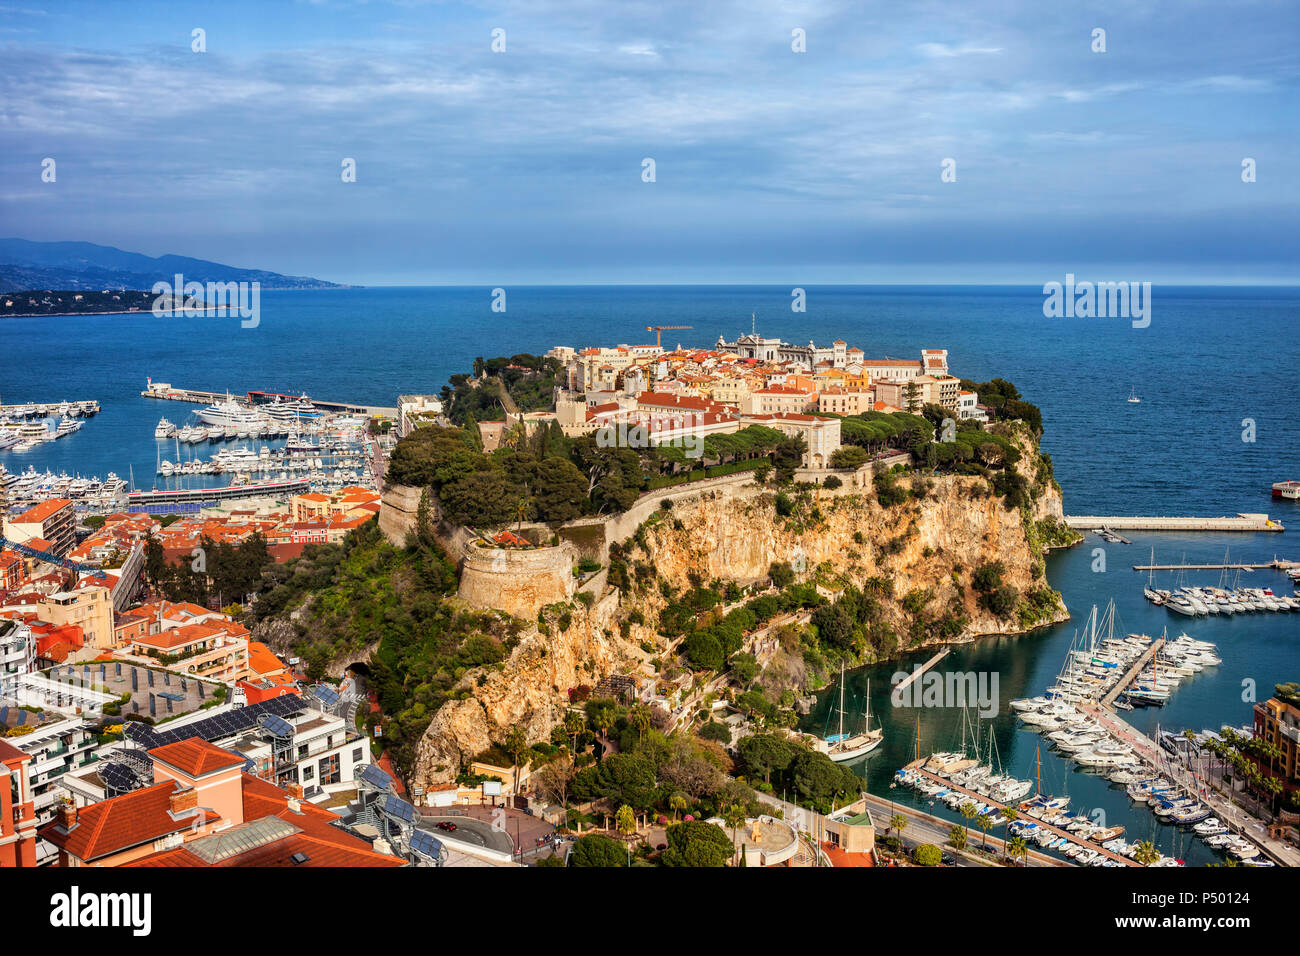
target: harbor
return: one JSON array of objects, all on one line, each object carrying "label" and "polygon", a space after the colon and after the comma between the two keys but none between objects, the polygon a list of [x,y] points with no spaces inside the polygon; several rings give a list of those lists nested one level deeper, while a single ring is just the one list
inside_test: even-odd
[{"label": "harbor", "polygon": [[1206,517],[1081,516],[1064,516],[1063,521],[1074,530],[1089,531],[1104,528],[1114,531],[1229,532],[1284,532],[1284,526],[1264,513],[1239,513],[1234,516]]}]

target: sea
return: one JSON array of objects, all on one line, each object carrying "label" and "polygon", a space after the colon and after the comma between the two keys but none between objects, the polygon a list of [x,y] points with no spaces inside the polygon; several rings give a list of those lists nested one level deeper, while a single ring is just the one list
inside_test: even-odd
[{"label": "sea", "polygon": [[[1051,682],[1090,608],[1115,600],[1119,632],[1183,633],[1218,643],[1223,665],[1184,681],[1167,706],[1124,715],[1142,731],[1248,725],[1253,699],[1268,697],[1275,683],[1300,679],[1300,614],[1261,613],[1220,620],[1183,619],[1143,601],[1145,575],[1131,569],[1154,555],[1162,563],[1300,559],[1300,506],[1270,498],[1271,483],[1300,476],[1300,414],[1296,386],[1300,289],[1291,287],[1154,287],[1149,324],[1139,329],[1127,318],[1047,318],[1040,287],[884,286],[805,287],[806,312],[793,312],[791,288],[774,286],[551,286],[506,288],[461,287],[264,291],[257,327],[245,329],[238,318],[160,318],[149,315],[23,318],[0,321],[0,403],[98,399],[103,411],[75,434],[24,453],[0,452],[5,468],[131,477],[137,490],[164,486],[156,461],[175,456],[173,443],[152,438],[160,416],[182,425],[196,406],[141,397],[148,381],[237,394],[256,389],[389,407],[399,394],[435,392],[479,357],[541,352],[553,347],[653,343],[655,325],[690,326],[662,332],[664,346],[705,347],[753,330],[800,344],[843,339],[873,357],[916,358],[922,348],[947,348],[952,373],[975,381],[1004,377],[1044,412],[1043,449],[1051,455],[1068,514],[1210,516],[1267,511],[1290,529],[1285,534],[1138,534],[1130,545],[1108,544],[1089,535],[1081,546],[1049,556],[1046,574],[1071,609],[1071,621],[1020,637],[987,639],[955,648],[939,669],[997,674],[1002,707],[990,722],[998,756],[1011,773],[1043,776],[1044,790],[1070,794],[1076,810],[1100,809],[1132,839],[1153,838],[1164,851],[1201,864],[1216,857],[1185,831],[1162,825],[1100,777],[1075,771],[1007,712],[1006,700],[1042,692]],[[885,743],[856,767],[872,791],[899,800],[918,799],[888,787],[894,773],[916,750],[917,710],[889,706],[889,676],[913,664],[909,658],[847,675],[846,695],[860,701],[870,678],[873,719],[886,729]],[[919,727],[923,752],[958,747],[964,719],[958,710],[922,708]],[[832,683],[802,726],[822,733],[839,686]],[[1258,570],[1241,582],[1291,592],[1284,574]],[[1187,583],[1216,584],[1219,572],[1190,572]]]}]

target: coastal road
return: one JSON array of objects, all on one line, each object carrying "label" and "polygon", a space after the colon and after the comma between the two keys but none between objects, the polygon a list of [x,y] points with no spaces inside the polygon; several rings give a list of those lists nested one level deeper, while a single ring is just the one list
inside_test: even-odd
[{"label": "coastal road", "polygon": [[[867,804],[879,835],[886,832],[890,818],[897,813],[902,814],[909,823],[903,834],[904,842],[909,846],[921,843],[932,843],[946,852],[953,853],[959,866],[978,866],[986,864],[953,851],[947,844],[949,832],[954,823],[923,812],[909,806],[866,794]],[[972,827],[968,841],[972,848],[983,846],[985,839],[989,849],[1000,852],[1003,845],[1002,839],[991,834],[986,835]],[[1070,862],[1030,850],[1024,859],[1028,866],[1074,866]]]}]

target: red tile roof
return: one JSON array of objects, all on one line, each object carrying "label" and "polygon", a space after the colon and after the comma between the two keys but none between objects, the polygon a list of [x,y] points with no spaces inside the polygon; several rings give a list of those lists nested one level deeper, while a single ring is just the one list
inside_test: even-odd
[{"label": "red tile roof", "polygon": [[160,761],[191,777],[201,777],[243,763],[243,758],[199,738],[191,738],[151,749],[149,753],[156,761]]},{"label": "red tile roof", "polygon": [[43,522],[64,508],[73,505],[69,499],[59,498],[52,498],[44,501],[15,518],[9,519],[11,523],[18,523],[22,524]]},{"label": "red tile roof", "polygon": [[183,789],[179,783],[170,780],[94,804],[79,810],[77,821],[70,830],[65,830],[57,820],[41,828],[38,833],[49,842],[84,862],[90,862],[155,840],[170,834],[186,831],[193,827],[197,818],[201,824],[219,819],[217,815],[201,810],[198,815],[185,815],[175,819],[170,812],[170,796]]}]

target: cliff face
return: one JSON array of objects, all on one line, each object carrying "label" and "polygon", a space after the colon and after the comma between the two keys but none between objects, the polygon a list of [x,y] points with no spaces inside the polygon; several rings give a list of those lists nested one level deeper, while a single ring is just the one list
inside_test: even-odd
[{"label": "cliff face", "polygon": [[444,704],[434,716],[418,747],[411,783],[418,787],[454,781],[461,766],[495,742],[502,743],[513,726],[523,728],[530,744],[546,740],[567,706],[567,690],[581,684],[594,685],[603,676],[635,666],[637,651],[618,636],[618,593],[612,592],[589,609],[579,604],[569,610],[569,626],[561,628],[553,620],[549,636],[536,631],[522,639],[499,668],[482,668],[468,672],[457,687],[471,692],[472,696]]},{"label": "cliff face", "polygon": [[[646,532],[644,552],[662,579],[679,588],[690,588],[690,573],[746,583],[765,579],[773,562],[785,562],[828,580],[840,578],[860,588],[868,578],[891,577],[895,602],[884,602],[886,621],[898,627],[909,619],[896,600],[914,589],[926,589],[931,595],[925,609],[934,614],[958,600],[969,620],[965,636],[1021,631],[1018,619],[999,618],[979,606],[970,576],[979,565],[1001,562],[1003,583],[1022,592],[1047,585],[1035,569],[1041,569],[1041,558],[1028,543],[1020,510],[1006,510],[1003,499],[982,494],[987,482],[977,478],[933,478],[927,496],[885,509],[870,492],[840,495],[822,491],[811,492],[790,517],[778,516],[773,493],[719,495],[711,500],[680,504],[671,511],[675,521],[660,521]],[[1045,515],[1060,507],[1059,495],[1052,489],[1038,504]],[[1048,621],[1068,618],[1062,605]]]}]

